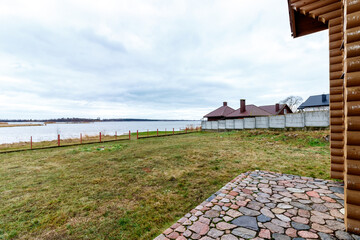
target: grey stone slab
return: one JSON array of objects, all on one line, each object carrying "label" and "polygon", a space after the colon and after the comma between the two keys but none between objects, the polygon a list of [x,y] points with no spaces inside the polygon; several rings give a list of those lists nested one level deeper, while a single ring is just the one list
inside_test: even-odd
[{"label": "grey stone slab", "polygon": [[205,216],[210,218],[214,218],[219,217],[220,213],[219,211],[212,210],[208,210],[210,211],[205,212]]},{"label": "grey stone slab", "polygon": [[313,204],[312,207],[314,210],[321,212],[327,212],[329,210],[325,205],[321,204]]},{"label": "grey stone slab", "polygon": [[291,240],[291,238],[289,236],[277,233],[274,233],[272,236],[273,239],[276,240]]},{"label": "grey stone slab", "polygon": [[310,226],[305,224],[298,223],[293,221],[292,223],[291,221],[291,225],[294,229],[299,230],[306,230],[310,229]]},{"label": "grey stone slab", "polygon": [[223,235],[224,233],[224,231],[217,230],[216,228],[212,228],[207,234],[209,236],[216,239],[217,238]]},{"label": "grey stone slab", "polygon": [[350,234],[344,231],[339,231],[341,230],[335,232],[336,239],[337,238],[343,240],[353,240],[353,239]]},{"label": "grey stone slab", "polygon": [[312,208],[304,204],[298,202],[292,201],[294,202],[290,202],[291,205],[298,208],[310,211],[312,210]]},{"label": "grey stone slab", "polygon": [[271,202],[268,198],[262,197],[260,197],[260,196],[256,198],[257,201],[263,203],[270,203]]},{"label": "grey stone slab", "polygon": [[271,222],[277,225],[285,228],[289,228],[290,227],[290,223],[289,222],[285,222],[278,219],[272,219],[272,220]]},{"label": "grey stone slab", "polygon": [[211,209],[217,211],[222,211],[222,208],[220,206],[216,205]]},{"label": "grey stone slab", "polygon": [[278,233],[282,233],[282,235],[285,231],[284,228],[272,223],[273,222],[266,222],[268,223],[264,223],[264,226],[270,230],[271,232]]},{"label": "grey stone slab", "polygon": [[257,215],[257,220],[260,222],[265,223],[263,222],[268,222],[272,220],[273,219],[269,217],[262,214],[258,216]]},{"label": "grey stone slab", "polygon": [[241,237],[247,239],[251,239],[255,238],[255,237],[257,233],[258,232],[248,229],[239,227],[239,228],[234,229],[231,233],[236,236]]},{"label": "grey stone slab", "polygon": [[257,211],[261,209],[262,205],[257,202],[253,201],[252,201],[246,205],[246,207],[252,209],[252,210],[256,210]]},{"label": "grey stone slab", "polygon": [[293,206],[288,204],[280,203],[280,205],[279,203],[277,207],[283,209],[289,209],[293,208]]},{"label": "grey stone slab", "polygon": [[295,193],[304,193],[305,191],[301,189],[295,188],[287,188],[288,191]]},{"label": "grey stone slab", "polygon": [[336,240],[336,238],[328,234],[320,232],[316,233],[318,234],[321,240]]},{"label": "grey stone slab", "polygon": [[339,231],[345,230],[345,226],[344,223],[341,222],[336,220],[326,220],[326,227],[327,227],[333,230],[341,230]]},{"label": "grey stone slab", "polygon": [[344,188],[342,187],[331,187],[328,189],[336,193],[344,194]]},{"label": "grey stone slab", "polygon": [[271,197],[268,193],[259,192],[257,195],[260,197],[268,198]]},{"label": "grey stone slab", "polygon": [[289,222],[292,220],[290,218],[285,216],[286,215],[280,214],[276,214],[276,217],[280,219],[281,221],[285,222]]},{"label": "grey stone slab", "polygon": [[342,199],[340,197],[334,194],[326,194],[327,196],[333,199]]},{"label": "grey stone slab", "polygon": [[271,208],[275,208],[276,206],[276,204],[274,203],[269,203],[265,204],[267,207]]},{"label": "grey stone slab", "polygon": [[247,216],[242,216],[237,218],[230,222],[233,224],[237,226],[253,230],[257,231],[259,230],[256,218],[255,217]]},{"label": "grey stone slab", "polygon": [[273,191],[276,192],[289,192],[285,189],[281,188],[273,188]]},{"label": "grey stone slab", "polygon": [[211,221],[214,223],[217,223],[221,221],[223,219],[219,218],[215,218]]},{"label": "grey stone slab", "polygon": [[206,201],[210,202],[217,196],[214,194],[210,196]]},{"label": "grey stone slab", "polygon": [[275,216],[270,210],[266,208],[262,208],[260,211],[262,214],[266,216],[271,218],[275,218]]},{"label": "grey stone slab", "polygon": [[238,238],[231,234],[226,234],[228,235],[223,235],[221,238],[221,240],[238,240]]},{"label": "grey stone slab", "polygon": [[245,207],[241,207],[239,210],[240,212],[247,216],[257,216],[261,214],[259,211],[253,210],[250,209]]}]

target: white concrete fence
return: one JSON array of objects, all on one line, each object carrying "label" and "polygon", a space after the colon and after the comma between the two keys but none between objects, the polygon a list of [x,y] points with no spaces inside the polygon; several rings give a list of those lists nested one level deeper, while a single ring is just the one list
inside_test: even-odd
[{"label": "white concrete fence", "polygon": [[315,112],[306,112],[290,114],[273,116],[259,117],[252,117],[241,119],[222,120],[216,121],[202,121],[201,125],[203,130],[230,130],[253,129],[263,129],[272,128],[276,129],[293,128],[316,127],[329,127],[329,111],[317,111]]}]

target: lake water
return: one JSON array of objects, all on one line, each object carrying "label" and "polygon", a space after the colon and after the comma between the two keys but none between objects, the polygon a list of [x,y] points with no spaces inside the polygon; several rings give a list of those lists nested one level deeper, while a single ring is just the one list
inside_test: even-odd
[{"label": "lake water", "polygon": [[133,122],[99,122],[79,124],[67,123],[59,123],[40,126],[12,127],[4,128],[0,128],[0,144],[22,142],[29,142],[31,135],[34,142],[56,140],[59,133],[62,139],[75,138],[79,138],[80,134],[91,136],[96,136],[100,132],[104,135],[115,135],[115,131],[119,135],[128,133],[129,131],[133,132],[140,131],[138,132],[153,131],[160,130],[158,131],[163,131],[166,129],[171,132],[174,127],[176,130],[183,129],[187,127],[197,127],[201,126],[201,121],[135,121]]}]

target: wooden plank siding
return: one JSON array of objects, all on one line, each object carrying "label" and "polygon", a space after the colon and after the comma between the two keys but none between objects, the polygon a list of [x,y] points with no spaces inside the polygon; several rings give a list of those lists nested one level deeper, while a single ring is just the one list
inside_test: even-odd
[{"label": "wooden plank siding", "polygon": [[345,209],[345,223],[347,230],[355,233],[360,234],[360,0],[344,0],[344,9],[345,13],[344,22],[344,60],[345,86],[345,146],[344,150],[345,154]]}]

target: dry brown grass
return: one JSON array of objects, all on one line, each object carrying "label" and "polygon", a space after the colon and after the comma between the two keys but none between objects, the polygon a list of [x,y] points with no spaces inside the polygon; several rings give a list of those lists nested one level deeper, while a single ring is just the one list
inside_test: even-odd
[{"label": "dry brown grass", "polygon": [[34,126],[42,126],[42,124],[12,124],[0,122],[0,127],[19,127]]}]

